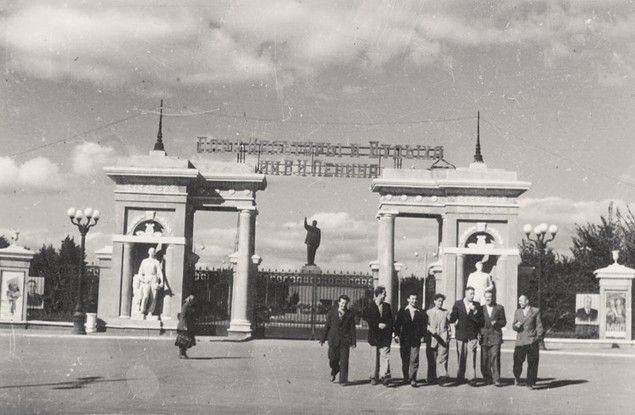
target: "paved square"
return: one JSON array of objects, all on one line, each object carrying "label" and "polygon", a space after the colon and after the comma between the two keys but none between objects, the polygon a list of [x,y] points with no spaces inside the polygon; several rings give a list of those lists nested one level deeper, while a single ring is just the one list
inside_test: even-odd
[{"label": "paved square", "polygon": [[[0,334],[1,357],[0,414],[42,413],[142,413],[163,414],[192,413],[256,413],[260,414],[337,413],[479,413],[522,414],[526,413],[557,414],[632,413],[632,375],[635,369],[633,350],[601,350],[595,349],[542,353],[539,374],[544,389],[535,391],[513,386],[498,388],[490,386],[474,388],[466,385],[444,388],[433,386],[389,388],[367,384],[368,346],[363,342],[351,355],[351,380],[358,384],[345,387],[330,383],[326,355],[327,349],[312,341],[262,340],[243,343],[201,341],[190,353],[191,360],[179,360],[171,340],[23,336],[10,336],[7,332]],[[508,349],[502,355],[502,375],[510,381],[512,356]],[[400,367],[398,350],[393,350],[393,370]],[[455,355],[451,353],[451,372],[455,370]],[[418,378],[426,376],[423,369]]]}]

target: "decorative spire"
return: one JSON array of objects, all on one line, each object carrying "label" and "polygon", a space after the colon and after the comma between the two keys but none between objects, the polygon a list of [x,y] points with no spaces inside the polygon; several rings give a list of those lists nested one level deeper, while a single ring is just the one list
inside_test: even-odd
[{"label": "decorative spire", "polygon": [[165,151],[162,139],[162,117],[163,103],[163,99],[161,99],[160,104],[160,114],[158,131],[157,136],[157,140],[154,145],[154,151]]},{"label": "decorative spire", "polygon": [[480,162],[480,163],[484,162],[481,152],[480,139],[480,111],[478,111],[477,114],[477,135],[476,148],[474,156],[474,161],[476,162]]}]

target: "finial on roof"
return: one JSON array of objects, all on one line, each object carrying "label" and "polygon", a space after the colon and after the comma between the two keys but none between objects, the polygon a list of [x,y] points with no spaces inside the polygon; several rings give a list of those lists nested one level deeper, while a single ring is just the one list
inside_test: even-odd
[{"label": "finial on roof", "polygon": [[477,135],[476,148],[474,156],[474,161],[482,163],[484,161],[481,153],[480,138],[480,111],[478,111],[477,114]]},{"label": "finial on roof", "polygon": [[157,136],[157,140],[154,145],[154,151],[165,151],[162,139],[162,117],[163,103],[163,99],[161,99],[160,104],[160,114],[158,131]]}]

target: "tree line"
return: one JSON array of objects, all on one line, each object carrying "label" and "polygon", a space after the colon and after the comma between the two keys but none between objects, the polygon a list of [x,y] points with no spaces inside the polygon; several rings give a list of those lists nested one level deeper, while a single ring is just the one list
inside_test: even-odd
[{"label": "tree line", "polygon": [[[610,203],[606,214],[600,216],[599,223],[575,224],[569,255],[558,254],[548,247],[543,261],[543,276],[541,280],[542,294],[543,319],[547,327],[559,332],[569,332],[573,330],[575,318],[575,301],[576,293],[599,293],[599,283],[593,272],[612,263],[612,250],[620,251],[620,263],[635,269],[635,217],[630,207],[620,210]],[[524,241],[520,246],[522,266],[537,267],[540,257],[534,246]],[[529,278],[519,278],[518,291],[528,293],[530,298],[536,299],[538,290],[538,277],[535,272],[529,274]]]}]

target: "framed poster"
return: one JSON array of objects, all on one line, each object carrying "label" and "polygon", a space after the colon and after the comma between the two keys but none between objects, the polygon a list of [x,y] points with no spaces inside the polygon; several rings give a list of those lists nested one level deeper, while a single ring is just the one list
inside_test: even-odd
[{"label": "framed poster", "polygon": [[575,325],[599,325],[599,314],[600,298],[599,294],[581,293],[576,294],[575,317]]},{"label": "framed poster", "polygon": [[626,320],[627,312],[631,311],[627,309],[627,292],[623,290],[606,290],[605,295],[604,304],[606,308],[605,319],[606,317],[606,324],[605,337],[610,338],[622,339],[626,338],[627,333],[626,326]]},{"label": "framed poster", "polygon": [[29,276],[26,281],[25,288],[26,286],[27,306],[28,309],[44,309],[44,277],[35,277]]},{"label": "framed poster", "polygon": [[22,271],[2,271],[1,275],[0,296],[0,319],[5,320],[22,320],[22,315],[24,295],[23,289],[24,285],[24,277],[25,273]]}]

